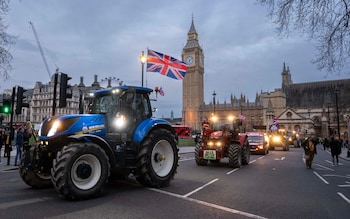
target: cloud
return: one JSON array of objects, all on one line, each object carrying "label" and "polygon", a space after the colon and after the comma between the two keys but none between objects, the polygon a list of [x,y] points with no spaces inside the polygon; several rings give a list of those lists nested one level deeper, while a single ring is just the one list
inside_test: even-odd
[{"label": "cloud", "polygon": [[[203,0],[188,1],[184,0],[173,1],[143,0],[109,0],[101,1],[38,0],[36,1],[11,1],[9,13],[6,20],[9,25],[8,32],[18,37],[17,44],[13,46],[13,70],[10,81],[0,82],[1,89],[7,89],[17,85],[32,89],[36,81],[49,83],[49,77],[41,56],[32,30],[28,22],[33,21],[44,51],[47,62],[53,75],[56,68],[72,77],[71,83],[76,84],[80,82],[80,77],[83,76],[85,85],[91,85],[94,79],[94,75],[98,75],[98,81],[110,77],[119,78],[129,85],[141,85],[141,64],[138,57],[149,48],[179,58],[186,43],[192,17],[199,37],[199,42],[205,54],[204,99],[207,104],[211,101],[213,90],[217,93],[216,99],[220,102],[229,101],[231,94],[238,96],[242,93],[253,101],[257,92],[264,91],[271,91],[281,86],[281,76],[283,61],[290,67],[293,81],[297,83],[312,81],[337,79],[348,76],[340,76],[329,75],[325,78],[326,73],[318,71],[310,61],[316,54],[311,42],[296,34],[282,39],[277,37],[273,23],[266,18],[267,11],[254,1],[239,1],[223,0],[219,1]],[[182,82],[156,74],[146,74],[148,87],[162,86],[166,96],[158,98],[154,105],[158,110],[155,115],[169,117],[173,110],[175,117],[181,117],[182,105]]]}]

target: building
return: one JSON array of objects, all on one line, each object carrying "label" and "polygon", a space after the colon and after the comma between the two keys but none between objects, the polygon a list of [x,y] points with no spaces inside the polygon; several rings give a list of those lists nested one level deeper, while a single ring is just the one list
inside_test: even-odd
[{"label": "building", "polygon": [[[100,82],[99,84],[97,75],[94,76],[94,80],[91,86],[85,86],[83,81],[83,77],[80,78],[80,83],[75,85],[71,86],[69,90],[72,94],[72,98],[67,98],[67,106],[63,108],[59,108],[60,78],[59,76],[58,79],[56,89],[56,108],[53,107],[53,102],[55,90],[54,86],[55,84],[55,76],[54,74],[48,84],[44,84],[41,82],[35,82],[34,88],[26,90],[24,93],[25,98],[25,102],[29,103],[29,107],[23,107],[21,112],[22,113],[18,115],[14,113],[13,118],[13,124],[22,124],[30,120],[33,124],[38,126],[45,118],[53,115],[74,114],[79,113],[81,107],[83,107],[83,112],[87,112],[87,106],[86,102],[83,106],[79,103],[88,91],[97,89],[101,89]],[[11,115],[2,114],[2,124],[9,124]],[[4,90],[3,94],[3,98],[11,98],[12,93],[12,89],[10,90]],[[108,79],[108,85],[110,88],[112,78]],[[16,107],[16,103],[17,101],[15,97],[14,109]]]},{"label": "building", "polygon": [[194,130],[200,131],[203,120],[209,120],[213,115],[231,120],[238,125],[241,132],[255,130],[269,131],[274,119],[278,119],[279,128],[289,132],[295,131],[302,135],[325,136],[335,135],[346,138],[348,137],[347,129],[350,117],[350,79],[329,81],[302,83],[293,83],[290,69],[283,63],[281,75],[282,82],[281,88],[277,88],[271,92],[265,92],[257,93],[254,101],[250,103],[242,93],[240,97],[231,96],[231,101],[221,103],[217,100],[215,90],[213,93],[213,100],[208,103],[204,103],[204,78],[205,74],[204,59],[204,53],[199,44],[198,37],[192,17],[190,29],[187,35],[187,41],[182,53],[182,60],[188,64],[188,69],[183,81],[183,103],[182,124],[192,126]]}]

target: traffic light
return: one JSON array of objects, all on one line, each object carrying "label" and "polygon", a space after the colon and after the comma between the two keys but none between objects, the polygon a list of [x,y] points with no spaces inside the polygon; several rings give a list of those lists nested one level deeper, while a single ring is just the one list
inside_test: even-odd
[{"label": "traffic light", "polygon": [[17,88],[16,105],[16,109],[15,111],[16,115],[17,115],[21,114],[22,110],[22,107],[29,107],[29,104],[27,103],[23,103],[23,99],[25,98],[24,95],[23,95],[26,90],[19,86]]},{"label": "traffic light", "polygon": [[63,108],[67,106],[66,98],[72,98],[72,94],[71,93],[67,93],[67,89],[71,87],[68,84],[68,80],[72,79],[66,74],[64,73],[61,73],[60,78],[60,86],[59,103],[59,108]]},{"label": "traffic light", "polygon": [[1,111],[2,113],[6,114],[10,114],[11,112],[11,100],[9,99],[3,99],[3,105]]}]

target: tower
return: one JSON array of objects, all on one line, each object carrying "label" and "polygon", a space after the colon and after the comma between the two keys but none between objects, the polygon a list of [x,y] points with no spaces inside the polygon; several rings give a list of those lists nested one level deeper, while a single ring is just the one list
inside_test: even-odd
[{"label": "tower", "polygon": [[201,119],[199,115],[199,110],[200,106],[204,104],[204,55],[202,49],[199,44],[198,39],[198,35],[194,25],[193,16],[190,29],[187,35],[187,43],[183,49],[182,56],[182,60],[187,63],[188,67],[186,74],[183,80],[183,99],[182,122],[183,124],[192,126],[195,130],[199,130],[201,127]]}]

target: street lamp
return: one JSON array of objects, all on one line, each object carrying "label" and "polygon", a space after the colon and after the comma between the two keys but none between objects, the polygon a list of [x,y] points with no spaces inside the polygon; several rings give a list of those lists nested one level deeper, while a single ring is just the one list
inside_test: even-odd
[{"label": "street lamp", "polygon": [[336,100],[336,108],[337,124],[338,140],[340,140],[340,131],[339,120],[339,116],[338,101],[338,94],[339,90],[336,86],[334,89]]},{"label": "street lamp", "polygon": [[216,95],[215,90],[212,95],[213,95],[213,99],[214,113],[215,116],[215,106],[216,102],[215,104],[216,100],[215,99]]},{"label": "street lamp", "polygon": [[142,86],[143,88],[144,74],[144,65],[146,62],[146,56],[144,55],[144,51],[142,51],[142,53],[140,57],[139,57],[142,67]]}]

